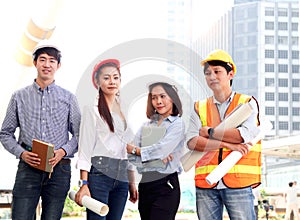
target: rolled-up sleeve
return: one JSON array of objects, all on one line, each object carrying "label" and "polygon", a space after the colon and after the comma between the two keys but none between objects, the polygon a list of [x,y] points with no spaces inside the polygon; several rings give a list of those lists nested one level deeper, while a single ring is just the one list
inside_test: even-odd
[{"label": "rolled-up sleeve", "polygon": [[186,142],[187,142],[193,138],[199,136],[199,131],[202,126],[202,124],[199,116],[195,110],[194,109],[191,113],[190,117],[189,124],[186,135]]},{"label": "rolled-up sleeve", "polygon": [[167,128],[165,136],[157,143],[151,146],[145,146],[141,148],[141,159],[143,162],[155,159],[162,159],[166,158],[169,154],[173,152],[174,150],[178,145],[184,138],[185,127],[184,122],[180,119],[182,118],[177,118],[177,120],[173,121]]},{"label": "rolled-up sleeve", "polygon": [[244,122],[237,128],[239,130],[240,134],[243,139],[245,143],[249,142],[255,138],[259,133],[260,131],[258,125],[257,127],[258,115],[258,108],[257,103],[255,99],[251,99],[250,102],[250,104],[253,110],[252,113],[248,119]]},{"label": "rolled-up sleeve", "polygon": [[93,115],[93,110],[92,108],[84,107],[83,113],[80,126],[79,144],[78,155],[78,160],[76,166],[79,169],[89,171],[91,167],[91,159],[93,151],[95,145],[96,133],[96,121],[94,113]]}]

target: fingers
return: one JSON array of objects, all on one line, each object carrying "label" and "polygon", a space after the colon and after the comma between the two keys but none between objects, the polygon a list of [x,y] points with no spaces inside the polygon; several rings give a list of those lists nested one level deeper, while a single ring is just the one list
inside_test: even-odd
[{"label": "fingers", "polygon": [[25,162],[34,167],[39,165],[41,160],[42,159],[38,158],[38,155],[34,153],[28,151],[24,151],[21,156],[21,157]]},{"label": "fingers", "polygon": [[241,151],[242,155],[244,155],[248,154],[249,151],[251,146],[250,145],[246,143],[247,144],[241,144],[240,153]]},{"label": "fingers", "polygon": [[53,156],[50,160],[49,158],[49,164],[53,166],[53,167],[59,163],[61,159],[65,156],[65,153],[61,150],[63,149],[58,149],[60,150],[55,150],[54,153],[54,158]]}]

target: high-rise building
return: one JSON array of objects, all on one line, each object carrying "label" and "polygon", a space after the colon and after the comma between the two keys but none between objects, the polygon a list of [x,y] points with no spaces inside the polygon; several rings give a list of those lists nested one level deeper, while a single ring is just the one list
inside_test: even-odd
[{"label": "high-rise building", "polygon": [[[237,73],[233,81],[233,89],[243,93],[252,95],[258,99],[260,106],[260,114],[271,120],[274,129],[268,133],[268,137],[286,136],[300,133],[300,92],[299,27],[299,4],[298,0],[284,1],[267,1],[237,0],[231,10],[220,19],[211,29],[208,33],[200,37],[198,41],[194,44],[200,54],[206,54],[213,49],[218,48],[228,51],[232,56],[237,67]],[[199,45],[207,45],[204,47],[199,47]]]},{"label": "high-rise building", "polygon": [[[299,0],[291,0],[287,1],[283,0],[235,0],[234,4],[231,9],[225,14],[212,26],[210,30],[193,43],[193,47],[201,56],[205,56],[212,50],[218,48],[228,51],[232,56],[237,68],[237,73],[233,81],[233,90],[254,96],[259,101],[261,117],[266,117],[273,123],[273,129],[267,135],[267,139],[270,139],[300,134],[300,88],[299,29]],[[298,180],[299,161],[292,159],[268,156],[263,156],[263,185],[275,187],[286,186],[286,181],[291,180]]]}]

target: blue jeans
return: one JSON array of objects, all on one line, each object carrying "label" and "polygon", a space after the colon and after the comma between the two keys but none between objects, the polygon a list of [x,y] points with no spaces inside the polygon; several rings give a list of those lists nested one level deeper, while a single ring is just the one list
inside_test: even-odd
[{"label": "blue jeans", "polygon": [[229,215],[230,220],[255,220],[254,204],[253,203],[254,198],[251,187],[240,189],[228,189],[230,188],[222,189],[204,189],[196,188],[196,202],[198,219],[203,220],[219,220],[223,219],[223,209],[224,205]]},{"label": "blue jeans", "polygon": [[89,185],[90,194],[91,192],[91,197],[103,203],[107,204],[109,208],[109,213],[105,216],[101,216],[87,209],[87,220],[121,220],[124,210],[128,196],[128,191],[129,189],[128,182],[124,182],[110,177],[102,173],[92,166],[88,176]]},{"label": "blue jeans", "polygon": [[41,220],[60,220],[63,210],[65,199],[70,188],[71,168],[70,164],[57,164],[54,168],[53,172],[49,180],[49,173],[41,171],[32,167],[26,163],[22,160],[19,161],[17,173],[13,190],[12,211],[12,220],[34,220],[35,216],[36,208],[39,201],[40,197],[42,198],[42,213]]}]

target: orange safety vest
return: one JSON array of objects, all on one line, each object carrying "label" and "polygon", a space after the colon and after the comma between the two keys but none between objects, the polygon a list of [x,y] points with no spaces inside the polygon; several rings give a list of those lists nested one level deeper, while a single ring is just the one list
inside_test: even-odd
[{"label": "orange safety vest", "polygon": [[[230,170],[222,179],[225,185],[229,188],[242,188],[250,186],[254,187],[258,186],[261,182],[261,142],[259,141],[256,145],[252,146],[248,154],[243,156]],[[206,182],[205,178],[211,171],[217,167],[219,163],[227,157],[231,152],[231,150],[226,148],[222,148],[217,150],[209,152],[196,163],[195,168],[195,183],[196,187],[203,188],[214,188],[217,184],[210,185]],[[198,113],[203,126],[215,127],[221,122],[219,112],[216,106],[213,102],[213,97],[209,98],[195,103],[195,111]],[[238,104],[242,103],[246,103],[250,101],[251,97],[246,95],[240,94],[235,94],[231,103],[226,111],[225,115],[228,115]],[[257,124],[259,124],[259,120],[257,118]]]}]

